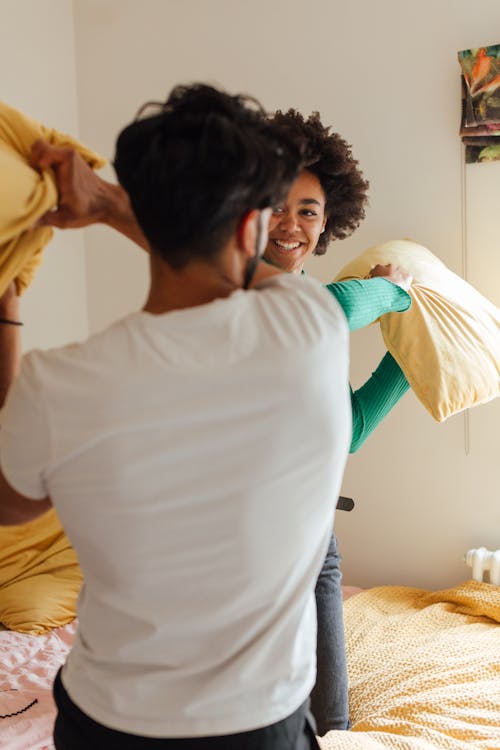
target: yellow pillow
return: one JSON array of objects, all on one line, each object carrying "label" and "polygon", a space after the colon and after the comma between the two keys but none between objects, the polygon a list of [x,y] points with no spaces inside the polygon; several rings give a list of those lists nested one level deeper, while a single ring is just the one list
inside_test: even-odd
[{"label": "yellow pillow", "polygon": [[500,383],[500,310],[464,280],[452,272],[426,248],[410,240],[394,240],[371,247],[343,268],[337,276],[336,281],[354,278],[366,278],[374,265],[391,263],[399,265],[414,276],[410,291],[412,306],[405,313],[390,313],[380,317],[380,327],[387,348],[399,364],[416,395],[434,418],[439,422],[467,408],[484,403],[498,396]]},{"label": "yellow pillow", "polygon": [[66,624],[76,617],[76,603],[82,580],[82,576],[75,553],[63,531],[55,510],[52,509],[35,520],[19,526],[0,526],[0,623],[11,630],[32,634],[42,634],[53,628]]},{"label": "yellow pillow", "polygon": [[43,249],[52,236],[52,229],[47,227],[32,229],[33,223],[47,211],[55,207],[57,202],[57,193],[53,174],[49,170],[40,174],[28,165],[32,143],[39,138],[58,146],[74,147],[93,168],[102,167],[107,161],[71,137],[50,129],[0,101],[0,297],[14,279],[20,295],[31,282],[36,269],[41,262]]}]

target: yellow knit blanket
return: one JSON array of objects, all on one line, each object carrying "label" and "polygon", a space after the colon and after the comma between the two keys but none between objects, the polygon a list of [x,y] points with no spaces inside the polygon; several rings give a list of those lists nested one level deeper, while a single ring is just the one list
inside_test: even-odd
[{"label": "yellow knit blanket", "polygon": [[381,587],[368,590],[348,599],[345,604],[345,616],[350,689],[350,709],[352,728],[351,732],[331,732],[319,741],[323,750],[434,750],[439,747],[445,750],[500,750],[500,588],[491,584],[469,581],[451,589],[435,592],[403,587]]},{"label": "yellow knit blanket", "polygon": [[52,229],[48,227],[33,228],[33,224],[46,212],[54,208],[57,202],[57,192],[53,174],[48,170],[40,174],[29,165],[31,146],[36,139],[44,139],[57,146],[69,146],[76,149],[93,168],[101,167],[106,163],[104,159],[69,136],[47,127],[0,101],[0,297],[14,279],[19,295],[32,281],[36,269],[41,262],[43,249],[52,236]]}]

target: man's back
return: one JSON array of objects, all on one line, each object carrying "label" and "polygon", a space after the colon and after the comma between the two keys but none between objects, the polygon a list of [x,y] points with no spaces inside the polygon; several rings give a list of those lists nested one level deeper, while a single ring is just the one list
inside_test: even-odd
[{"label": "man's back", "polygon": [[311,592],[326,549],[350,437],[347,374],[347,329],[341,312],[329,295],[311,280],[281,276],[270,279],[258,291],[237,293],[206,305],[159,315],[136,313],[86,343],[28,357],[17,385],[25,411],[5,414],[6,430],[29,419],[33,432],[31,473],[20,471],[3,456],[4,469],[13,486],[32,497],[50,495],[80,559],[85,581],[79,606],[79,629],[75,645],[62,676],[70,697],[93,719],[132,733],[173,737],[237,732],[278,721],[305,701],[314,681],[315,610]]}]

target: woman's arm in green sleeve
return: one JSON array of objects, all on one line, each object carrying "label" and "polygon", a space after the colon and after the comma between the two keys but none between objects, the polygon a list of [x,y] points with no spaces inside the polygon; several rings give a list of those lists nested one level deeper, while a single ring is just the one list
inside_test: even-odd
[{"label": "woman's arm in green sleeve", "polygon": [[368,279],[356,279],[328,284],[324,287],[335,297],[341,306],[347,319],[349,330],[353,331],[363,327],[373,322],[382,315],[391,312],[403,312],[411,306],[411,297],[402,287],[382,277],[376,277]]},{"label": "woman's arm in green sleeve", "polygon": [[352,419],[353,425],[350,453],[356,452],[368,437],[397,403],[410,387],[399,365],[388,351],[370,378],[356,391],[351,390]]},{"label": "woman's arm in green sleeve", "polygon": [[[382,360],[376,370],[361,388],[356,391],[351,390],[352,419],[353,425],[350,453],[356,452],[409,388],[406,378],[391,354],[387,353]],[[411,306],[411,297],[403,288],[383,277],[376,277],[369,279],[334,282],[325,286],[342,307],[351,331],[361,328],[373,322],[382,315],[391,312],[403,312]]]}]

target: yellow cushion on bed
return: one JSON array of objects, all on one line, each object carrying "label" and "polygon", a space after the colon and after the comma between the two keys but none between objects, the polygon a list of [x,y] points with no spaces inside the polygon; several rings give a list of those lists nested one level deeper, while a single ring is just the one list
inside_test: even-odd
[{"label": "yellow cushion on bed", "polygon": [[107,163],[104,159],[69,136],[47,127],[0,101],[0,297],[12,281],[16,281],[18,293],[22,293],[31,282],[37,267],[41,263],[43,249],[52,236],[52,229],[47,227],[32,229],[33,223],[47,211],[55,207],[57,200],[57,193],[53,174],[49,170],[40,174],[28,165],[32,143],[39,138],[58,146],[69,146],[75,148],[92,167],[97,168]]},{"label": "yellow cushion on bed", "polygon": [[337,276],[336,281],[354,278],[367,278],[373,265],[393,263],[400,266],[413,275],[413,281],[410,291],[412,306],[406,313],[386,314],[380,318],[380,327],[386,346],[402,369],[415,394],[435,419],[439,422],[467,408],[484,403],[498,396],[500,391],[500,310],[468,283],[450,270],[426,248],[410,240],[394,240],[371,247],[343,268]]},{"label": "yellow cushion on bed", "polygon": [[75,553],[64,533],[54,508],[33,521],[19,526],[0,526],[0,622],[9,629],[31,634],[41,634],[72,621],[76,615],[76,601],[81,585],[82,577]]}]

